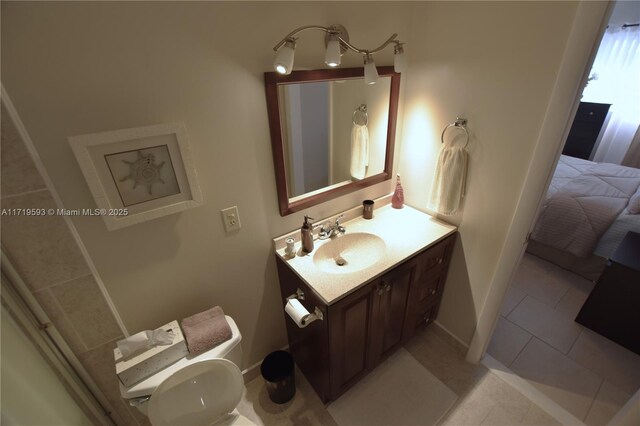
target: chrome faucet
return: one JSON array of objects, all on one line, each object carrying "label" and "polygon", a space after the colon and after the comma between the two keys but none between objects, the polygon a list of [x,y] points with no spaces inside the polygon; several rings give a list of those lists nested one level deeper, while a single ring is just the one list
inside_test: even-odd
[{"label": "chrome faucet", "polygon": [[343,215],[339,215],[335,220],[335,223],[332,225],[328,222],[322,225],[318,235],[319,239],[325,239],[330,238],[336,235],[343,234],[346,232],[346,228],[340,224],[340,221],[343,217]]}]

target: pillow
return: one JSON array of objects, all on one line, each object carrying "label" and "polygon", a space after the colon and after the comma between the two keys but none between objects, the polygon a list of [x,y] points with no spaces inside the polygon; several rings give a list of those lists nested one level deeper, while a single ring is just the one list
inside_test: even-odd
[{"label": "pillow", "polygon": [[631,214],[639,214],[640,212],[640,188],[639,188],[629,201],[627,208],[628,213]]}]

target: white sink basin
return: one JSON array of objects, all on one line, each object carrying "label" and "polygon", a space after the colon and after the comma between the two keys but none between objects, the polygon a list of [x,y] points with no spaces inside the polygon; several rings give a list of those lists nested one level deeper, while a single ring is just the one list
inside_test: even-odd
[{"label": "white sink basin", "polygon": [[334,273],[349,273],[358,271],[369,267],[380,261],[384,257],[386,250],[386,245],[384,241],[376,235],[364,232],[341,235],[328,241],[318,248],[313,256],[314,264],[319,268],[327,272]]}]

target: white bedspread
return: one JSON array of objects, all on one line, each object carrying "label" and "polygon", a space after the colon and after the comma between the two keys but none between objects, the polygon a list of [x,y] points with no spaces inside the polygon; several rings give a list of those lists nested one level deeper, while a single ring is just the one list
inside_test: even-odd
[{"label": "white bedspread", "polygon": [[599,240],[618,216],[627,206],[630,196],[634,194],[640,185],[640,170],[608,163],[596,163],[563,155],[554,174],[542,211],[533,232],[532,239],[580,257],[586,257],[592,254]]}]

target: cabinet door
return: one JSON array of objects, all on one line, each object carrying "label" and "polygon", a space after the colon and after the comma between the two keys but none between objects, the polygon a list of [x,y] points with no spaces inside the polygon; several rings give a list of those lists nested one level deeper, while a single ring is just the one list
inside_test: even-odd
[{"label": "cabinet door", "polygon": [[372,354],[371,359],[373,367],[378,364],[395,350],[402,342],[402,335],[406,313],[407,299],[411,282],[415,273],[416,261],[409,261],[381,278],[375,289],[374,296],[374,319],[372,325]]},{"label": "cabinet door", "polygon": [[371,344],[370,339],[370,328],[373,315],[373,301],[375,284],[370,284],[337,302],[329,307],[329,321],[330,345],[329,349],[331,370],[331,399],[335,399],[361,378],[369,371],[370,361],[369,357]]}]

